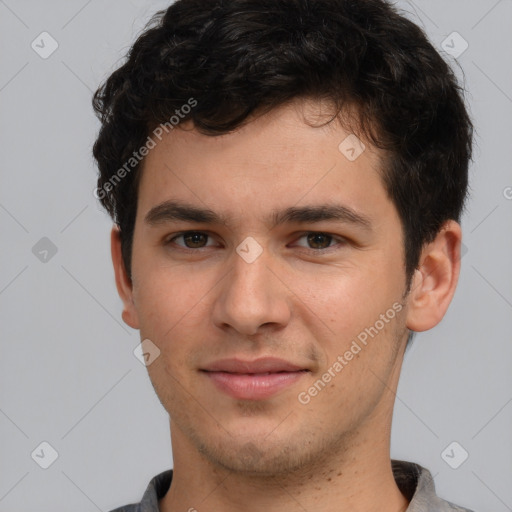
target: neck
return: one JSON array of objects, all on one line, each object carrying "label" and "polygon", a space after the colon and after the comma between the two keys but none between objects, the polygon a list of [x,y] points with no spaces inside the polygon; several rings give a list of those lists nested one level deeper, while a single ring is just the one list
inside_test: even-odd
[{"label": "neck", "polygon": [[390,419],[388,428],[383,429],[375,436],[375,428],[362,427],[345,443],[339,453],[332,453],[315,463],[291,473],[261,476],[242,474],[217,466],[200,454],[179,428],[171,422],[174,467],[172,485],[165,497],[160,502],[160,512],[188,511],[229,512],[243,510],[247,512],[260,511],[271,512],[315,510],[321,512],[337,512],[341,510],[353,512],[405,512],[408,502],[397,487],[392,471],[389,453]]}]

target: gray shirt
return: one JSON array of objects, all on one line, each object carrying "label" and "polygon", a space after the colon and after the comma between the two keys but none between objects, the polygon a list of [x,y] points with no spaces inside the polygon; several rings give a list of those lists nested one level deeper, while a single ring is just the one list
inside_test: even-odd
[{"label": "gray shirt", "polygon": [[[468,509],[460,507],[440,498],[436,495],[434,483],[431,475],[428,470],[417,464],[404,461],[392,460],[392,467],[395,480],[401,492],[410,502],[406,512],[473,512]],[[155,476],[150,482],[140,502],[135,504],[125,505],[110,512],[159,512],[158,502],[167,492],[171,484],[172,476],[172,470],[167,470]]]}]

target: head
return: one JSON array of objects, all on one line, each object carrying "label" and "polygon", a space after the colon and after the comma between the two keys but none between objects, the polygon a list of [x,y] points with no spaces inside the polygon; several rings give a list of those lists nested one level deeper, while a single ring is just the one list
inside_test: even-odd
[{"label": "head", "polygon": [[[298,465],[357,430],[387,416],[393,400],[385,390],[397,384],[401,356],[410,332],[430,328],[440,321],[452,297],[458,277],[459,223],[466,195],[472,128],[456,77],[419,28],[382,0],[235,0],[229,1],[179,0],[157,15],[131,48],[126,62],[95,92],[94,106],[102,125],[93,150],[100,172],[96,194],[117,225],[111,236],[117,284],[125,305],[123,319],[157,346],[162,354],[148,368],[156,392],[181,432],[210,459],[232,468],[248,440],[259,439],[262,452],[254,458],[251,443],[246,455],[255,472]],[[213,388],[204,370],[218,360],[233,357],[248,359],[288,355],[304,372],[300,381],[267,401],[234,399]],[[341,244],[328,255],[313,255],[298,244],[297,229],[332,234]],[[289,214],[287,222],[276,223],[272,214],[288,207],[341,204],[343,218],[338,226],[317,208]],[[269,435],[289,411],[297,436]],[[323,415],[334,401],[344,410],[342,422],[333,410],[326,415],[334,426],[318,436]],[[262,252],[249,264],[235,249],[250,235],[248,250]],[[297,390],[307,390],[327,373],[328,385],[297,400]],[[179,231],[199,231],[184,245],[175,243]],[[325,243],[325,235],[307,235],[307,246]],[[357,159],[347,158],[346,145],[356,147]],[[302,451],[293,446],[294,439],[310,441]],[[368,392],[362,402],[354,391],[365,387]],[[351,352],[345,366],[336,357]]]}]

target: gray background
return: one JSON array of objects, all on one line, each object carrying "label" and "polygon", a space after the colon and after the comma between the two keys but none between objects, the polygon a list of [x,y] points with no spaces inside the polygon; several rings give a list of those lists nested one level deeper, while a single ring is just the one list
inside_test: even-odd
[{"label": "gray background", "polygon": [[[167,416],[152,389],[144,366],[133,355],[139,336],[121,321],[121,303],[115,290],[109,245],[110,221],[92,196],[96,174],[90,149],[99,126],[89,105],[92,92],[120,60],[152,13],[169,2],[144,0],[0,1],[0,115],[1,165],[0,218],[2,245],[0,265],[0,324],[1,328],[0,389],[0,512],[107,510],[140,499],[151,476],[172,466]],[[432,471],[439,495],[477,511],[512,511],[512,343],[512,199],[511,145],[512,123],[512,1],[418,0],[399,3],[427,32],[436,48],[455,30],[470,44],[458,58],[457,75],[464,75],[471,110],[477,129],[475,160],[471,170],[472,195],[463,222],[467,251],[462,260],[462,275],[456,296],[444,321],[432,331],[418,335],[407,354],[397,396],[392,438],[392,456],[421,463]],[[470,456],[458,469],[452,469],[440,454],[455,440]],[[58,49],[44,60],[30,45],[45,30],[58,42]],[[48,470],[38,466],[51,452],[39,444],[46,440],[59,454]],[[460,463],[462,450],[457,446],[451,454],[451,464]],[[51,240],[58,252],[51,252],[43,236]],[[461,39],[447,41],[460,51]]]}]

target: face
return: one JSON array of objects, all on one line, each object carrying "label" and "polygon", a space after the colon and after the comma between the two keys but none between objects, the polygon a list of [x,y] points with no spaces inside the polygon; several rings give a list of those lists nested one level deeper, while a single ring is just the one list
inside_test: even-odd
[{"label": "face", "polygon": [[350,141],[339,147],[349,134],[335,121],[324,127],[310,126],[315,104],[295,103],[260,117],[233,133],[213,137],[200,134],[188,124],[167,134],[146,157],[139,190],[132,259],[133,287],[125,320],[160,349],[160,354],[147,368],[158,397],[170,415],[174,429],[212,463],[235,470],[269,475],[290,470],[347,447],[356,434],[370,426],[376,430],[393,408],[387,389],[395,386],[406,338],[404,253],[400,218],[385,190],[380,173],[382,155],[368,144],[354,161]]}]

